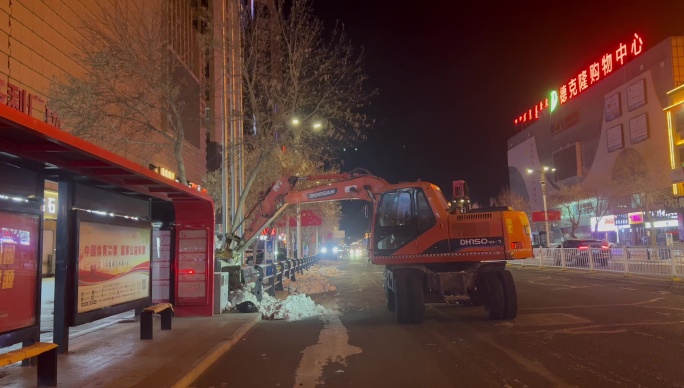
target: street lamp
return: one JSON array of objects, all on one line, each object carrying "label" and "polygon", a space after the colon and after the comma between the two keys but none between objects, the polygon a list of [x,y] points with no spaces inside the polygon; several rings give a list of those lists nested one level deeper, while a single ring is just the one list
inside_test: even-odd
[{"label": "street lamp", "polygon": [[[311,127],[314,131],[318,131],[322,129],[323,128],[323,124],[322,122],[317,120],[315,121],[305,120],[310,123]],[[298,127],[303,122],[299,118],[295,117],[290,120],[290,124],[294,127]]]},{"label": "street lamp", "polygon": [[538,172],[540,175],[540,181],[542,193],[543,205],[546,235],[546,248],[550,248],[550,231],[548,215],[546,195],[546,180],[547,182],[546,173],[549,172],[554,172],[556,168],[550,168],[546,166],[542,166],[542,169],[537,171],[531,169],[527,170],[528,174],[533,174],[531,173]]}]

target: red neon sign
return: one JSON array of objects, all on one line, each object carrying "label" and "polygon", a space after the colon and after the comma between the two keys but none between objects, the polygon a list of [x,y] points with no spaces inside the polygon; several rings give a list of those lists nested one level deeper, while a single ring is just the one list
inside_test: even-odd
[{"label": "red neon sign", "polygon": [[558,104],[564,104],[569,100],[579,95],[593,85],[633,58],[639,55],[643,52],[643,39],[636,33],[634,33],[629,44],[620,42],[616,50],[605,53],[599,60],[595,61],[565,83],[555,90],[551,92],[551,106],[548,98],[541,101],[514,120],[515,125],[526,123],[538,119],[541,111],[550,107],[552,112]]},{"label": "red neon sign", "polygon": [[3,103],[12,108],[23,113],[33,116],[34,110],[40,112],[40,106],[44,107],[43,117],[43,121],[60,129],[61,122],[56,112],[48,107],[44,99],[23,89],[18,86],[4,80],[0,79],[0,103]]}]

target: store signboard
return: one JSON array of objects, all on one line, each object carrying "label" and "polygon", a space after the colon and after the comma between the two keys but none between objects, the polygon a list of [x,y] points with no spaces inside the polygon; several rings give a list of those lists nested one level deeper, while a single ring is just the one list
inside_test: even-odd
[{"label": "store signboard", "polygon": [[79,225],[77,301],[77,312],[81,313],[91,311],[150,297],[150,248],[151,232],[149,228],[107,224],[95,222],[80,221]]},{"label": "store signboard", "polygon": [[40,219],[38,215],[27,214],[15,212],[0,211],[0,333],[27,327],[36,324],[36,288],[38,276],[38,235]]},{"label": "store signboard", "polygon": [[[513,120],[515,125],[524,124],[539,119],[542,112],[548,109],[552,111],[561,105],[580,95],[584,91],[615,72],[619,68],[632,59],[642,53],[644,44],[643,38],[635,32],[632,36],[620,42],[594,59],[574,74],[564,83],[551,91],[547,97],[541,100]],[[638,93],[638,87],[634,87],[630,101],[630,111],[641,103],[641,97]]]},{"label": "store signboard", "polygon": [[52,219],[57,220],[57,210],[58,192],[50,190],[45,190],[44,192],[43,207],[42,205],[43,214],[45,219]]},{"label": "store signboard", "polygon": [[616,231],[617,229],[615,215],[606,215],[597,219],[597,217],[591,217],[590,221],[591,225],[591,231],[606,232]]},{"label": "store signboard", "polygon": [[532,216],[533,222],[554,221],[560,221],[561,219],[561,212],[552,210],[546,212],[548,219],[545,217],[545,213],[542,211],[538,211],[532,212]]},{"label": "store signboard", "polygon": [[644,222],[644,217],[643,212],[631,212],[633,213],[628,213],[628,217],[629,223],[630,225],[641,224]]}]

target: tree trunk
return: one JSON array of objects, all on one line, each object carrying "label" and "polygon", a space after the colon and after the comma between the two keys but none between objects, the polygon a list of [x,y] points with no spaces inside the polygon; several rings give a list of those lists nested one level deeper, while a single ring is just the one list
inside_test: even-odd
[{"label": "tree trunk", "polygon": [[[176,123],[176,135],[173,143],[173,147],[174,155],[176,159],[178,170],[178,177],[180,183],[187,186],[187,182],[183,151],[184,141],[184,127],[181,119],[177,113],[176,115],[175,121]],[[174,113],[176,113],[176,109],[174,109]]]}]

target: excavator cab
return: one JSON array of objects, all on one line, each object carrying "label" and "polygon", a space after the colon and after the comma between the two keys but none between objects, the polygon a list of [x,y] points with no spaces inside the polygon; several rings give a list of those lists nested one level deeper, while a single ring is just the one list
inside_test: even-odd
[{"label": "excavator cab", "polygon": [[[411,186],[407,185],[388,190],[380,194],[374,217],[372,229],[372,251],[374,256],[407,255],[417,254],[426,248],[427,234],[429,230],[434,230],[437,223],[437,214],[444,213],[448,205],[445,199],[435,200],[435,193],[441,196],[441,191],[435,186],[428,183]],[[442,209],[435,212],[433,207]],[[443,239],[447,237],[445,229]]]}]

